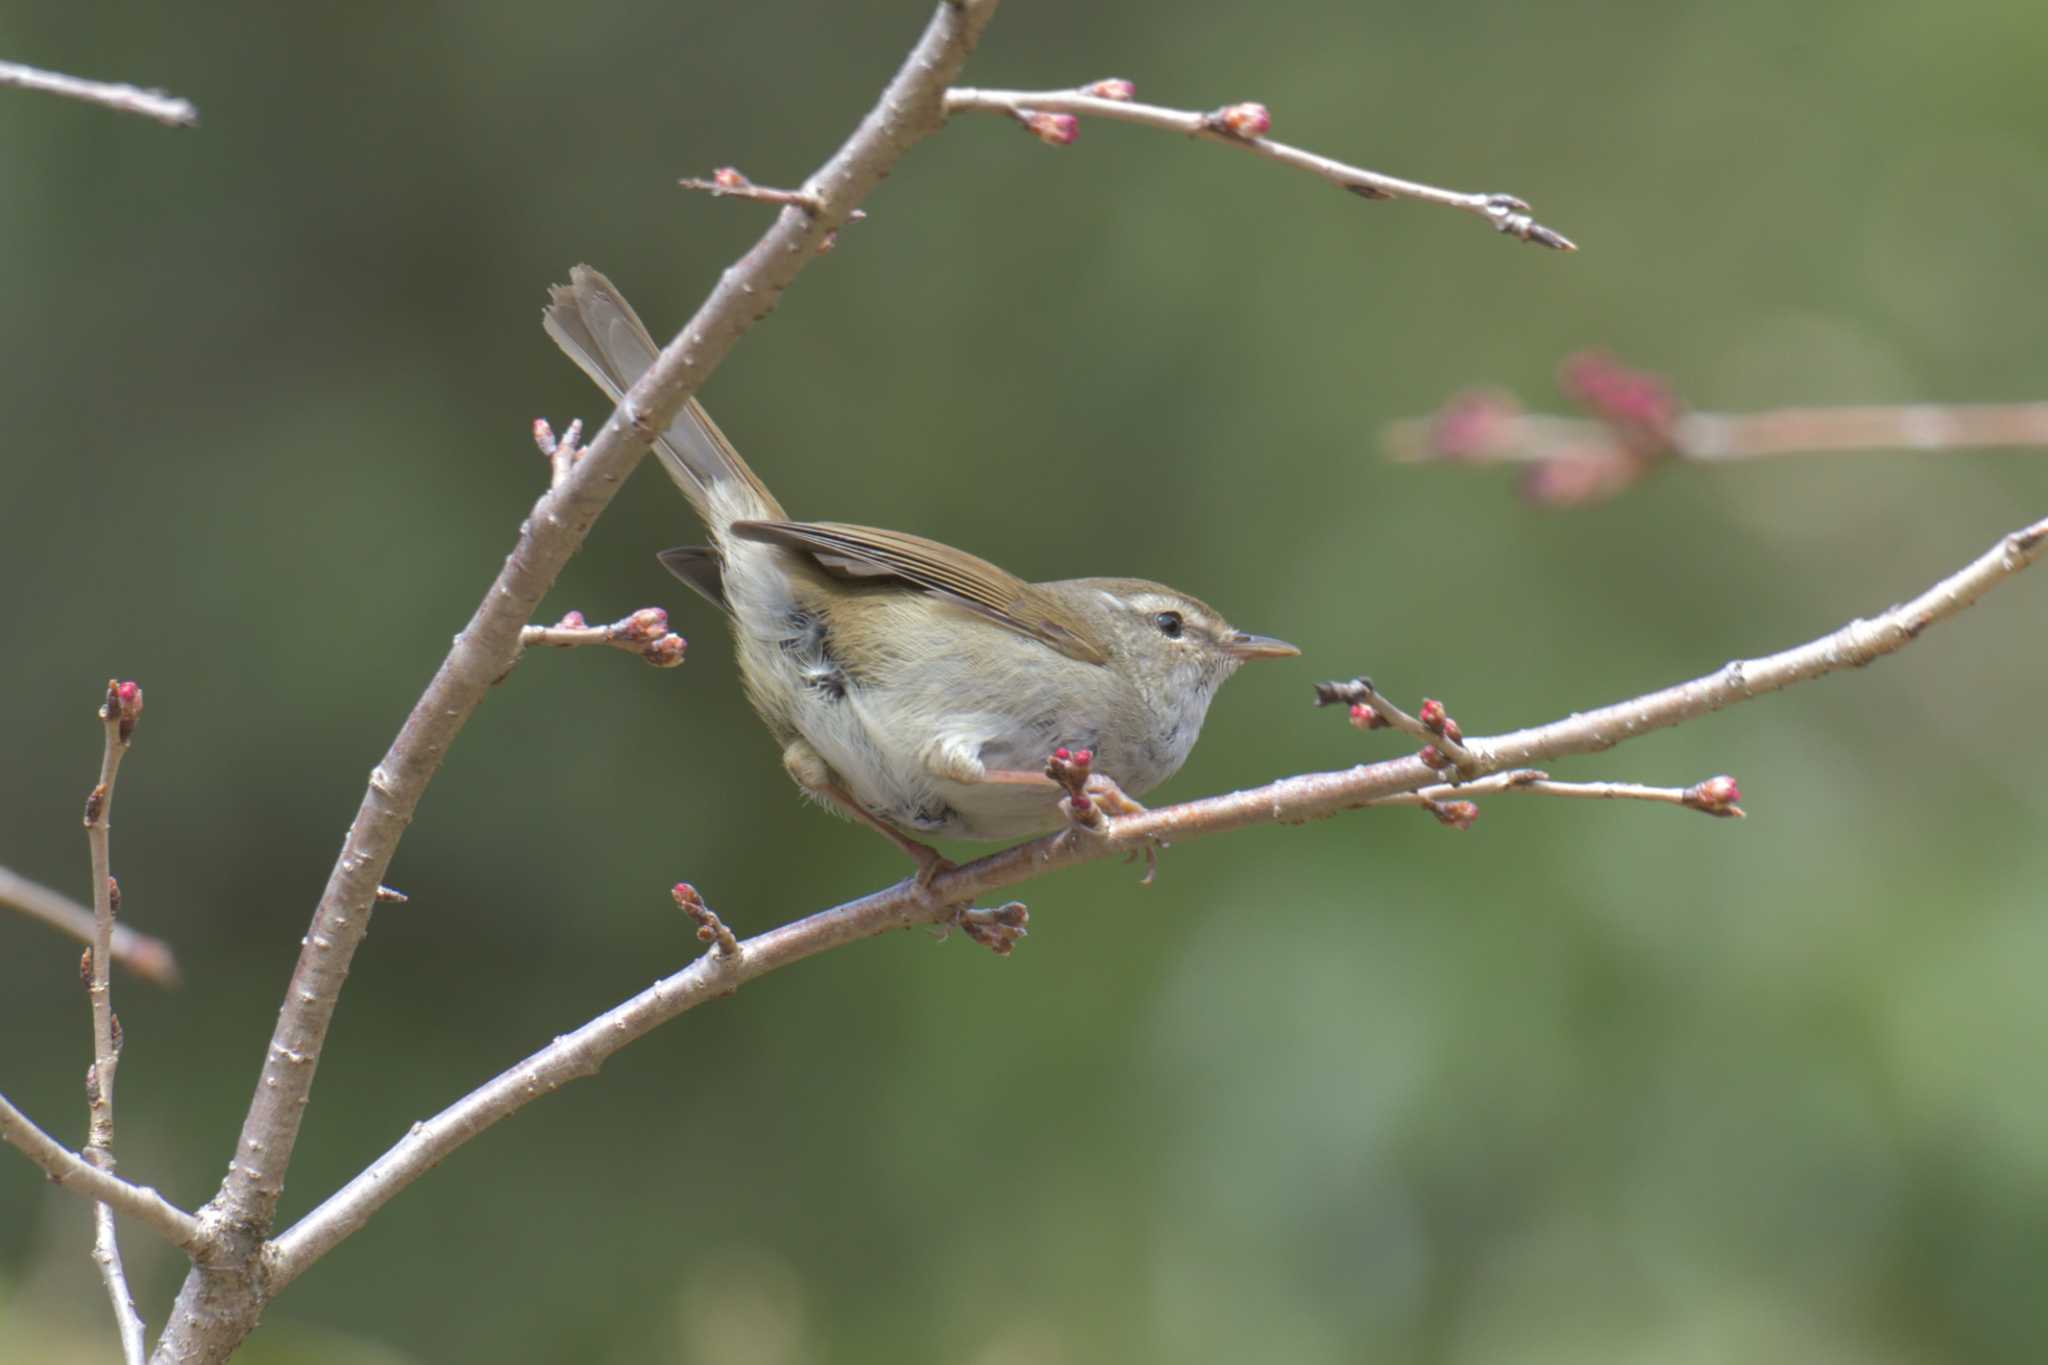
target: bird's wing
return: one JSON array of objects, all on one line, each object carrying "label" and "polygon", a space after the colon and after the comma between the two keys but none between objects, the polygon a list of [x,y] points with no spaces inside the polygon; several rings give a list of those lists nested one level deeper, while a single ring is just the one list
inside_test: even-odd
[{"label": "bird's wing", "polygon": [[895,580],[959,604],[996,624],[1043,643],[1069,658],[1101,666],[1108,659],[1083,622],[1044,590],[964,551],[919,536],[846,524],[741,520],[731,523],[730,534],[740,538],[776,545],[805,555],[827,573],[849,580]]}]

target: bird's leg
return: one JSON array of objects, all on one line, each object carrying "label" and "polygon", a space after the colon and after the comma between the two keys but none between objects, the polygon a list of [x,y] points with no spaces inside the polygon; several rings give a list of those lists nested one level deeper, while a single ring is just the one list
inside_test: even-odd
[{"label": "bird's leg", "polygon": [[784,747],[783,764],[788,774],[805,792],[879,833],[911,858],[918,868],[916,882],[920,888],[929,889],[938,874],[957,866],[929,846],[910,838],[886,823],[860,803],[841,783],[824,758],[806,741],[799,737],[789,741]]},{"label": "bird's leg", "polygon": [[887,839],[913,860],[917,866],[916,883],[928,890],[937,876],[958,866],[931,846],[908,837],[869,811],[837,783],[828,783],[821,787],[811,789],[855,820],[869,827]]}]

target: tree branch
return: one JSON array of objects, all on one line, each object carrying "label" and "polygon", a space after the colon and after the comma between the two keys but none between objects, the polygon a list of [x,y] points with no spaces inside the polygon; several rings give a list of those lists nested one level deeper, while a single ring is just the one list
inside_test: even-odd
[{"label": "tree branch", "polygon": [[[2048,518],[2002,538],[1979,558],[1906,603],[1779,654],[1732,663],[1704,677],[1528,730],[1464,741],[1483,780],[1450,787],[1418,756],[1282,779],[1265,786],[1101,821],[1093,831],[1075,826],[942,872],[925,888],[914,878],[738,942],[733,951],[710,953],[545,1047],[429,1120],[414,1125],[403,1139],[271,1244],[265,1256],[273,1287],[280,1288],[360,1227],[402,1189],[484,1130],[572,1080],[594,1074],[606,1059],[655,1027],[765,974],[836,947],[911,925],[960,922],[963,903],[1068,866],[1259,824],[1296,824],[1412,794],[1495,791],[1546,780],[1512,772],[1538,759],[1601,751],[1654,729],[1663,728],[1894,652],[2037,560],[2048,542]],[[1728,807],[1708,813],[1735,814],[1733,780],[1712,778],[1689,790],[1700,799],[1679,804]],[[1640,796],[1655,789],[1551,783],[1552,794],[1593,797]],[[999,914],[1020,930],[1024,920],[1007,906]]]},{"label": "tree branch", "polygon": [[[93,879],[95,916],[94,937],[81,966],[90,998],[95,1057],[86,1082],[90,1120],[83,1160],[96,1170],[111,1175],[116,1164],[113,1152],[115,1083],[122,1043],[122,1027],[112,1009],[110,988],[111,942],[120,896],[110,865],[110,829],[116,778],[143,707],[143,694],[137,683],[109,680],[99,714],[104,734],[103,758],[98,780],[85,802],[84,824],[88,840]],[[111,1204],[95,1203],[93,1258],[99,1269],[115,1315],[126,1365],[141,1365],[145,1355],[144,1328],[125,1277]]]},{"label": "tree branch", "polygon": [[271,1292],[257,1263],[257,1247],[272,1223],[342,984],[403,831],[453,741],[493,684],[512,666],[535,608],[657,434],[816,254],[820,241],[843,223],[909,148],[943,124],[942,95],[994,13],[997,0],[942,0],[907,59],[854,133],[802,188],[819,208],[786,207],[752,249],[725,273],[690,322],[625,396],[597,436],[535,506],[505,564],[375,769],[304,939],[226,1179],[207,1212],[224,1227],[217,1250],[189,1273],[156,1354],[164,1360],[222,1360],[253,1328]]},{"label": "tree branch", "polygon": [[0,1094],[0,1136],[44,1170],[52,1182],[134,1218],[152,1228],[174,1247],[188,1251],[198,1244],[202,1233],[197,1218],[167,1200],[153,1188],[137,1185],[91,1164],[41,1129],[4,1096]]},{"label": "tree branch", "polygon": [[[1104,81],[1087,90],[1037,92],[961,89],[946,92],[945,113],[980,112],[1010,116],[1049,143],[1072,142],[1076,129],[1071,116],[1087,116],[1139,125],[1235,148],[1300,169],[1367,199],[1409,199],[1463,210],[1483,218],[1505,235],[1558,250],[1577,251],[1575,243],[1532,219],[1529,204],[1509,194],[1462,192],[1402,179],[1345,163],[1261,136],[1271,122],[1263,105],[1239,104],[1204,113],[1133,102],[1128,82]],[[1066,118],[1065,122],[1048,122],[1045,117]],[[1092,93],[1106,88],[1115,94]]]},{"label": "tree branch", "polygon": [[1570,355],[1559,367],[1559,387],[1592,415],[1578,418],[1527,412],[1508,394],[1480,389],[1456,396],[1433,415],[1398,420],[1385,427],[1384,447],[1393,461],[1528,465],[1522,488],[1529,500],[1548,505],[1577,505],[1611,498],[1662,465],[1681,461],[1706,464],[1822,453],[1904,450],[1939,452],[1974,449],[2048,447],[2048,403],[1957,405],[1930,404],[1784,408],[1753,413],[1721,413],[1687,410],[1666,377],[1628,368],[1597,351]]},{"label": "tree branch", "polygon": [[0,85],[49,93],[152,119],[169,126],[192,126],[198,122],[198,111],[190,101],[155,90],[148,90],[126,84],[94,81],[43,70],[11,62],[0,61]]},{"label": "tree branch", "polygon": [[[84,943],[92,944],[96,931],[93,911],[54,890],[0,866],[0,906],[16,910]],[[113,960],[155,985],[170,988],[181,984],[181,975],[171,947],[166,942],[116,922],[110,945]]]}]

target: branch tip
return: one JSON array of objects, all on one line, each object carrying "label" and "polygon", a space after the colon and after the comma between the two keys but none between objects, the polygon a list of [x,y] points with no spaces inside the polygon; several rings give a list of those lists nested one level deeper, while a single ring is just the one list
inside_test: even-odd
[{"label": "branch tip", "polygon": [[735,935],[708,906],[694,887],[688,883],[676,883],[670,891],[675,905],[697,924],[696,936],[700,941],[712,946],[713,955],[723,962],[738,957],[739,947]]}]

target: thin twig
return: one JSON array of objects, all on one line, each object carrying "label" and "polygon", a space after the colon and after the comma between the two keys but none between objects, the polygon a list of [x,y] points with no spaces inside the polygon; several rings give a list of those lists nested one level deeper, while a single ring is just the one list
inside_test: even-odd
[{"label": "thin twig", "polygon": [[[92,944],[96,931],[93,911],[54,890],[0,866],[0,907],[14,909],[82,942]],[[170,988],[181,985],[181,974],[169,943],[116,922],[113,930],[112,953],[114,961],[155,985]]]},{"label": "thin twig", "polygon": [[45,1132],[0,1094],[0,1138],[18,1149],[59,1185],[146,1224],[176,1248],[188,1251],[199,1244],[202,1234],[197,1218],[168,1201],[154,1188],[137,1185],[90,1163]]},{"label": "thin twig", "polygon": [[[1285,778],[1261,787],[1151,810],[1110,821],[1097,838],[1073,839],[1063,830],[939,873],[927,887],[913,879],[740,941],[736,960],[707,955],[542,1049],[422,1124],[273,1242],[266,1255],[274,1286],[281,1287],[363,1225],[399,1191],[489,1127],[576,1078],[593,1074],[614,1052],[663,1023],[771,971],[830,949],[911,925],[945,923],[963,903],[1068,866],[1145,848],[1158,839],[1184,840],[1265,823],[1303,823],[1405,793],[1440,788],[1436,774],[1415,756],[1350,769]],[[1502,774],[1503,791],[1513,783],[1509,772],[1541,759],[1587,753],[1894,652],[2037,560],[2048,543],[2048,519],[2004,537],[1985,554],[1906,603],[1779,654],[1729,664],[1714,674],[1538,727],[1465,743],[1485,773]],[[1480,788],[1476,780],[1447,792]]]},{"label": "thin twig", "polygon": [[528,625],[521,633],[521,645],[566,648],[585,646],[608,646],[635,654],[656,667],[675,667],[684,661],[687,641],[667,630],[668,620],[666,610],[650,606],[606,626],[590,627],[580,611],[571,611],[553,626]]},{"label": "thin twig", "polygon": [[1422,739],[1426,746],[1419,756],[1432,769],[1454,768],[1467,774],[1479,771],[1476,759],[1462,744],[1462,730],[1446,713],[1441,702],[1425,698],[1422,716],[1410,715],[1377,691],[1371,680],[1362,677],[1343,682],[1316,684],[1315,703],[1318,707],[1341,703],[1351,705],[1355,724],[1370,717],[1361,717],[1361,707],[1377,718],[1363,728],[1392,728]]},{"label": "thin twig", "polygon": [[[1032,116],[1046,114],[1087,116],[1135,124],[1236,148],[1303,170],[1366,199],[1408,199],[1459,209],[1479,216],[1506,235],[1558,250],[1574,251],[1578,248],[1569,239],[1532,219],[1529,204],[1509,194],[1455,191],[1382,174],[1237,129],[1264,128],[1264,110],[1258,106],[1231,106],[1207,113],[1169,108],[1075,90],[1038,92],[956,89],[946,92],[946,113],[983,112],[1007,116],[1030,125]],[[1242,109],[1257,109],[1258,121],[1249,124],[1230,116]],[[1046,140],[1071,141],[1071,134]]]},{"label": "thin twig", "polygon": [[[1927,452],[2048,447],[2048,403],[1966,405],[1923,404],[1785,408],[1751,413],[1685,412],[1672,423],[1672,457],[1682,460],[1711,463],[1830,453],[1862,453],[1895,450]],[[1446,451],[1442,439],[1444,418],[1458,410],[1455,400],[1440,414],[1391,422],[1384,439],[1389,457],[1398,462],[1528,463],[1581,454],[1615,444],[1612,428],[1598,420],[1503,409],[1483,440]]]},{"label": "thin twig", "polygon": [[[822,239],[842,224],[911,146],[943,125],[942,96],[996,10],[996,0],[941,0],[918,41],[858,128],[804,186],[823,206],[817,214],[784,213],[718,282],[692,319],[634,384],[562,482],[538,501],[498,575],[376,767],[303,940],[226,1177],[208,1211],[254,1240],[270,1230],[309,1102],[315,1072],[353,955],[366,934],[372,906],[404,831],[448,749],[494,683],[512,666],[536,607],[658,434],[815,255]],[[225,1359],[255,1326],[275,1288],[255,1256],[221,1257],[187,1275],[157,1351],[160,1357],[181,1362]]]},{"label": "thin twig", "polygon": [[190,101],[156,90],[143,89],[132,85],[88,80],[0,60],[0,85],[49,93],[152,119],[169,126],[192,126],[198,122],[198,111]]},{"label": "thin twig", "polygon": [[[133,682],[109,681],[99,714],[104,734],[103,758],[97,783],[87,798],[84,822],[89,845],[94,888],[95,934],[85,962],[90,1000],[95,1059],[86,1081],[91,1123],[82,1158],[96,1169],[111,1175],[116,1165],[113,1153],[115,1083],[122,1043],[120,1024],[111,1007],[110,978],[113,932],[120,894],[110,868],[110,830],[116,777],[143,706],[142,690]],[[99,1201],[94,1207],[93,1259],[99,1268],[118,1326],[127,1365],[142,1365],[145,1356],[144,1327],[125,1278],[112,1205]]]},{"label": "thin twig", "polygon": [[1740,818],[1746,814],[1736,802],[1741,798],[1733,779],[1723,774],[1685,788],[1657,787],[1625,782],[1559,782],[1540,769],[1514,769],[1460,784],[1443,783],[1366,802],[1369,807],[1410,806],[1428,809],[1446,802],[1504,793],[1519,793],[1588,800],[1631,800],[1674,805],[1716,816]]}]

